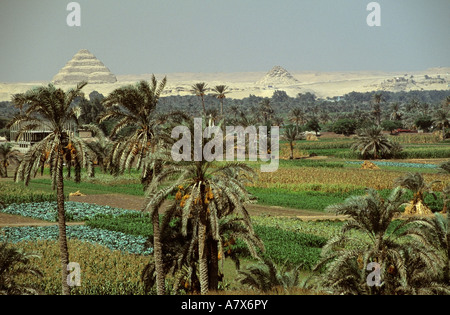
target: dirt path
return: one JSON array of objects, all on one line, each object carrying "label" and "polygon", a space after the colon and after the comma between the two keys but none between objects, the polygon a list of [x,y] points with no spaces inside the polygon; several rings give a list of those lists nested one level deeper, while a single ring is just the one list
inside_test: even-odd
[{"label": "dirt path", "polygon": [[[295,217],[307,220],[340,220],[345,219],[345,217],[332,215],[315,211],[303,210],[289,208],[285,208],[273,206],[269,206],[254,204],[252,204],[247,206],[249,213],[254,216],[266,215],[284,217]],[[143,197],[114,194],[110,194],[108,195],[100,195],[78,196],[70,197],[70,201],[88,203],[92,203],[100,205],[105,205],[113,207],[131,210],[141,210],[145,200]],[[166,204],[170,204],[169,200]]]},{"label": "dirt path", "polygon": [[[277,217],[294,217],[309,221],[314,220],[345,220],[346,218],[342,216],[338,216],[312,211],[278,207],[274,206],[268,206],[254,204],[246,206],[251,216],[256,216],[267,215]],[[107,194],[105,195],[71,196],[68,201],[88,203],[130,210],[141,210],[145,200],[144,197],[115,194]],[[15,215],[0,213],[0,227],[38,226],[48,226],[55,225],[58,223],[44,221]],[[71,222],[66,225],[80,225],[85,224],[82,222]],[[167,200],[167,204],[171,203]]]},{"label": "dirt path", "polygon": [[[48,226],[57,225],[57,223],[55,222],[51,222],[29,218],[17,215],[13,215],[2,213],[0,213],[0,228],[3,227],[10,227],[33,226],[37,227],[42,226]],[[82,225],[85,223],[83,222],[68,222],[67,224],[68,226],[77,225]]]}]

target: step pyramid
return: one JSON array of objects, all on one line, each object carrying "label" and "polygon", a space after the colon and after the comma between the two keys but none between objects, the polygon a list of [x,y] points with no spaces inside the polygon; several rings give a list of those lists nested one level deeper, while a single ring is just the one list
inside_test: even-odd
[{"label": "step pyramid", "polygon": [[258,85],[264,86],[279,85],[295,85],[299,83],[299,81],[290,74],[287,70],[280,66],[275,66],[259,81],[255,83]]},{"label": "step pyramid", "polygon": [[69,85],[76,84],[82,81],[86,81],[91,84],[116,83],[117,79],[104,64],[85,48],[76,53],[73,57],[59,72],[52,80],[54,84],[65,85]]}]

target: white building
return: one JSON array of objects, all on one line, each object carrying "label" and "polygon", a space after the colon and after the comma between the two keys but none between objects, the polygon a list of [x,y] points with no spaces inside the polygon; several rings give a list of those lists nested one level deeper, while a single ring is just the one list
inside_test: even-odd
[{"label": "white building", "polygon": [[[20,139],[17,139],[19,132],[23,125],[21,124],[14,124],[10,129],[10,137],[11,141],[16,147],[20,152],[25,153],[35,144],[41,141],[51,133],[45,123],[41,123],[41,124],[33,129],[34,130],[27,131],[20,136]],[[73,134],[77,133],[77,128],[74,123],[70,123],[66,126],[66,130],[73,135]]]}]

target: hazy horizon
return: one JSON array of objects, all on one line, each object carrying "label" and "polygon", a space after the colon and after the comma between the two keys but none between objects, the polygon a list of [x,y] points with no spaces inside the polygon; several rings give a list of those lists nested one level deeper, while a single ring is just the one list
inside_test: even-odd
[{"label": "hazy horizon", "polygon": [[0,82],[13,82],[49,81],[81,49],[88,49],[116,75],[127,75],[175,73],[214,73],[259,72],[269,71],[274,65],[279,65],[292,72],[311,71],[325,72],[378,71],[394,72],[401,71],[419,71],[441,66],[450,67],[450,44],[448,32],[450,28],[450,0],[426,0],[383,0],[377,1],[381,6],[381,27],[369,27],[365,21],[370,12],[365,9],[370,0],[283,0],[279,1],[259,0],[228,0],[224,1],[208,0],[167,0],[163,1],[131,0],[126,2],[117,0],[77,1],[81,7],[81,27],[69,27],[66,23],[68,1],[54,0],[3,0],[0,5],[0,41],[2,45],[2,57],[0,61]]}]

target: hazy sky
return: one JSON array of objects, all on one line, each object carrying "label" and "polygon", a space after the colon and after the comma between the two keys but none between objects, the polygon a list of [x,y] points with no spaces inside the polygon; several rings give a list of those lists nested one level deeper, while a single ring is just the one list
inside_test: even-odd
[{"label": "hazy sky", "polygon": [[414,71],[440,66],[450,66],[450,0],[377,0],[381,7],[381,27],[369,27],[365,21],[369,13],[366,8],[370,0],[141,0],[78,0],[81,7],[81,27],[70,27],[66,24],[68,0],[0,0],[0,82],[9,82],[49,80],[82,48],[90,49],[115,75],[130,74],[188,72],[232,72],[267,71],[277,64],[291,71],[311,70],[316,71],[350,71],[359,70]]}]

